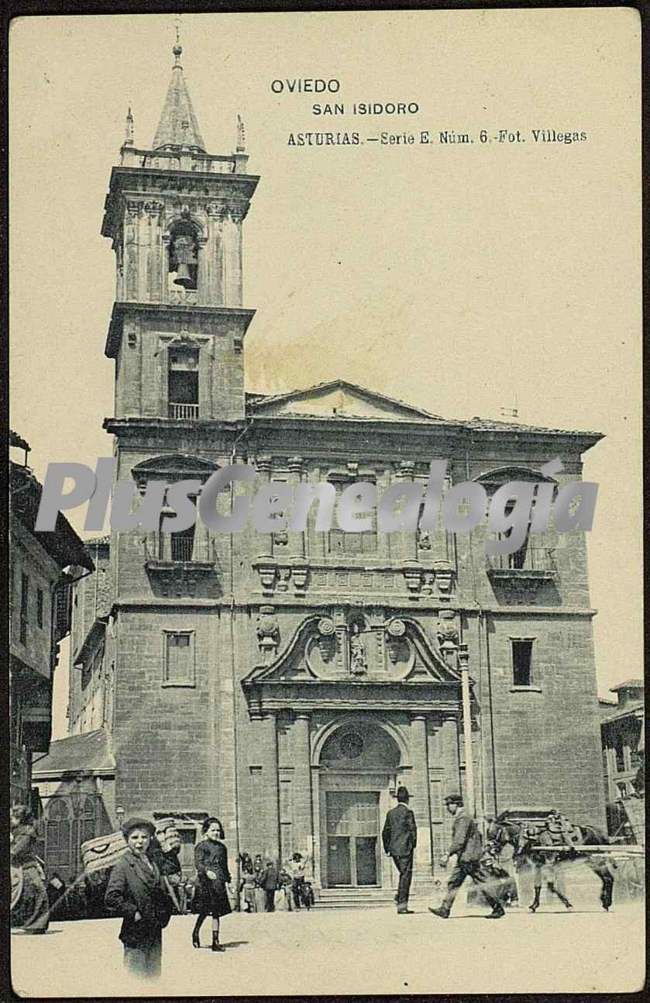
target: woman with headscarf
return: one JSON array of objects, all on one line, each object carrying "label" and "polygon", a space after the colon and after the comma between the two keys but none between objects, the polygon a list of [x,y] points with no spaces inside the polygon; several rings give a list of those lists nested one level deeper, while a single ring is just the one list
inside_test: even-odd
[{"label": "woman with headscarf", "polygon": [[113,866],[105,896],[105,904],[108,911],[123,916],[123,921],[119,936],[124,946],[124,965],[132,973],[144,979],[160,975],[162,948],[162,929],[167,926],[171,913],[171,903],[163,888],[160,873],[156,865],[148,856],[149,845],[155,831],[154,825],[146,819],[132,817],[121,827],[127,843],[127,849]]},{"label": "woman with headscarf", "polygon": [[49,903],[44,870],[42,864],[35,851],[37,840],[33,817],[28,808],[22,805],[14,805],[10,813],[10,852],[12,876],[16,881],[16,902],[12,902],[11,926],[22,927],[29,934],[41,934],[46,932],[49,924]]},{"label": "woman with headscarf", "polygon": [[200,948],[200,928],[207,915],[212,915],[212,951],[224,951],[219,941],[220,918],[232,911],[226,887],[231,881],[227,857],[227,850],[222,840],[226,837],[221,822],[216,817],[207,817],[201,825],[205,838],[195,846],[195,864],[197,872],[197,884],[194,902],[198,915],[192,934],[192,943],[195,948]]}]

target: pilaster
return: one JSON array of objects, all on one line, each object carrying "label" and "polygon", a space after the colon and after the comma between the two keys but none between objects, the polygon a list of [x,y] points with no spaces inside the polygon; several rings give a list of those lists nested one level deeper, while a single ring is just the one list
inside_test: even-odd
[{"label": "pilaster", "polygon": [[414,878],[420,889],[432,880],[431,834],[430,815],[426,716],[422,714],[411,715],[410,727],[413,787],[411,805],[415,815],[417,830],[417,841],[414,860]]}]

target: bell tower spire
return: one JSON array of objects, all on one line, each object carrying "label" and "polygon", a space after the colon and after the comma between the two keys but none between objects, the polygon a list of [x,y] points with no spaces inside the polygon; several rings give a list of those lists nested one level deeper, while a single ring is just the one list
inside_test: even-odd
[{"label": "bell tower spire", "polygon": [[201,134],[183,73],[181,58],[183,51],[180,41],[180,28],[177,21],[176,30],[176,42],[172,50],[174,57],[171,78],[161,116],[152,145],[153,150],[191,149],[200,152],[205,152],[205,145]]},{"label": "bell tower spire", "polygon": [[240,119],[234,151],[228,154],[208,154],[194,112],[181,65],[183,50],[177,33],[171,79],[160,121],[150,150],[136,148],[133,139],[133,118],[130,108],[119,167],[113,167],[101,234],[111,238],[116,257],[116,298],[105,352],[117,362],[115,420],[147,419],[178,422],[215,421],[237,422],[244,419],[243,340],[254,311],[243,308],[243,224],[259,178],[246,172],[248,158]]}]

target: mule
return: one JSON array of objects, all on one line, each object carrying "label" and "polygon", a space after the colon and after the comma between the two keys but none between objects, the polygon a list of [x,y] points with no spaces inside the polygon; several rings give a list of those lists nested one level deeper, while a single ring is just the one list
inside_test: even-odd
[{"label": "mule", "polygon": [[[503,813],[491,822],[488,831],[489,838],[502,847],[508,841],[514,846],[516,860],[529,862],[533,869],[534,887],[534,899],[528,909],[534,913],[539,908],[542,879],[545,872],[549,891],[556,895],[567,909],[572,909],[571,903],[558,885],[560,863],[579,860],[585,863],[601,880],[600,902],[605,912],[611,908],[613,898],[614,876],[612,872],[613,864],[606,856],[593,856],[580,852],[580,846],[608,846],[611,840],[601,830],[589,825],[577,825],[561,820],[559,816],[552,816],[540,822],[518,822],[508,818],[507,813]],[[557,854],[534,849],[540,847],[558,847]],[[571,849],[566,851],[568,845]]]}]

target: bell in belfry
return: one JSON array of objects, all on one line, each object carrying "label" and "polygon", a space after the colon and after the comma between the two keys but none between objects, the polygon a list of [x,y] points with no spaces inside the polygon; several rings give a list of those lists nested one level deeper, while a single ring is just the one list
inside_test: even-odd
[{"label": "bell in belfry", "polygon": [[197,259],[193,237],[186,235],[178,235],[174,241],[173,247],[176,276],[174,283],[185,288],[195,288],[196,283],[195,279]]}]

